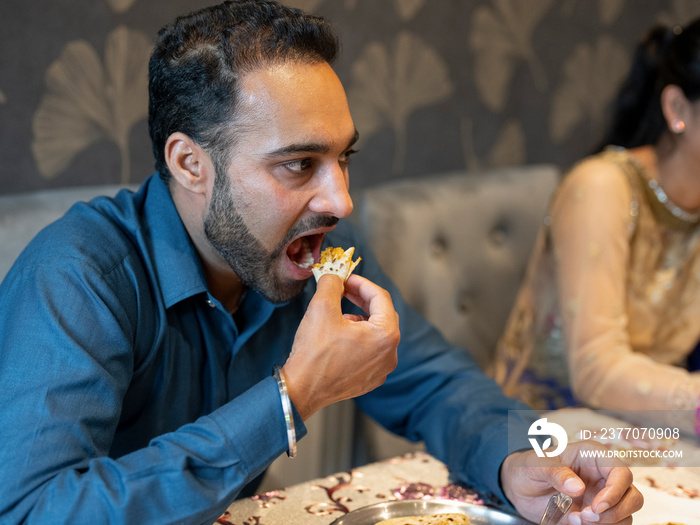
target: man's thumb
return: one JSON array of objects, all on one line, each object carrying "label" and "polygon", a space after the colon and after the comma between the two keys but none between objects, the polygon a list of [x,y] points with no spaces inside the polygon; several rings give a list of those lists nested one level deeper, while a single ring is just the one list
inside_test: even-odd
[{"label": "man's thumb", "polygon": [[576,475],[571,471],[567,469],[568,473],[562,470],[556,477],[555,488],[567,495],[573,497],[577,497],[581,495],[585,489],[585,483]]},{"label": "man's thumb", "polygon": [[312,302],[318,303],[323,301],[329,303],[323,308],[336,308],[340,311],[340,302],[344,293],[344,281],[339,277],[332,274],[324,274],[318,280],[316,293],[312,299]]}]

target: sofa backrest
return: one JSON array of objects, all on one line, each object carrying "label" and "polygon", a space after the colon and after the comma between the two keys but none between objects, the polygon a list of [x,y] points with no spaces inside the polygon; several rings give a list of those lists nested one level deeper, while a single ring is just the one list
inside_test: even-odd
[{"label": "sofa backrest", "polygon": [[[24,248],[40,230],[63,215],[73,204],[79,201],[88,201],[93,198],[102,195],[112,196],[125,186],[109,185],[45,190],[0,196],[0,282]],[[138,186],[130,186],[132,190]]]},{"label": "sofa backrest", "polygon": [[482,368],[491,361],[496,342],[503,329],[517,292],[551,193],[558,182],[559,170],[553,165],[532,165],[521,167],[502,168],[478,173],[453,172],[422,179],[385,184],[365,191],[361,201],[358,221],[382,267],[396,284],[406,300],[440,329],[449,341],[470,351]]}]

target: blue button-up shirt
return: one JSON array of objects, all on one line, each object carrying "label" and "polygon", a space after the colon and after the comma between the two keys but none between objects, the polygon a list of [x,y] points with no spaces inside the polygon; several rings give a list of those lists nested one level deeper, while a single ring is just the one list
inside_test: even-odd
[{"label": "blue button-up shirt", "polygon": [[[316,286],[312,279],[298,298],[275,306],[251,290],[234,319],[209,292],[198,257],[165,186],[157,176],[151,176],[136,193],[121,191],[114,199],[102,198],[75,205],[63,218],[43,230],[26,248],[0,287],[0,479],[0,522],[133,523],[210,523],[288,447],[286,429],[277,383],[271,376],[272,366],[286,362],[297,328]],[[352,227],[342,222],[325,240],[331,246],[355,246],[363,261],[356,271],[391,291],[401,322],[399,365],[382,387],[356,400],[360,408],[395,432],[426,443],[428,450],[450,465],[455,477],[500,495],[498,468],[509,450],[507,410],[526,408],[502,396],[498,387],[481,373],[466,351],[449,346],[431,326],[404,303]],[[294,411],[297,437],[304,437],[306,428]],[[525,442],[528,421],[516,427]]]}]

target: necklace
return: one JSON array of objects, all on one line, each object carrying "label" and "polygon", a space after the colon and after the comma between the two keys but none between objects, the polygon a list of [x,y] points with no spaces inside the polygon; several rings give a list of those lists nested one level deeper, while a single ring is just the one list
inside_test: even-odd
[{"label": "necklace", "polygon": [[[674,221],[677,226],[694,227],[700,222],[700,211],[693,213],[685,211],[674,203],[668,196],[657,180],[650,177],[647,173],[645,168],[636,156],[630,153],[627,149],[615,146],[614,146],[605,149],[613,154],[622,155],[633,168],[640,180],[648,190],[654,197],[649,196],[650,204],[655,207],[660,210],[664,210],[670,214],[667,218]],[[659,206],[654,206],[654,198]]]},{"label": "necklace", "polygon": [[237,313],[241,305],[247,296],[248,288],[246,287],[241,294],[238,299],[235,306],[231,309],[229,311],[230,314],[233,315]]},{"label": "necklace", "polygon": [[700,212],[692,213],[684,210],[671,201],[656,179],[648,179],[648,185],[660,203],[664,205],[667,210],[670,211],[672,215],[685,222],[692,223],[697,223],[700,219]]}]

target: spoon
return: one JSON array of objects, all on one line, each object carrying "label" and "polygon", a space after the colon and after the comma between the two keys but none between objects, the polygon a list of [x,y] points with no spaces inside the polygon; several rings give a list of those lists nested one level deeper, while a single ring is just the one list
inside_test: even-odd
[{"label": "spoon", "polygon": [[559,493],[552,496],[549,501],[539,525],[557,525],[560,519],[564,516],[571,506],[573,501],[572,498],[562,493]]}]

